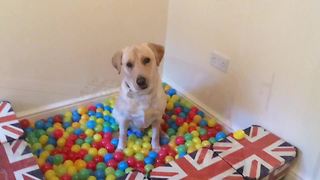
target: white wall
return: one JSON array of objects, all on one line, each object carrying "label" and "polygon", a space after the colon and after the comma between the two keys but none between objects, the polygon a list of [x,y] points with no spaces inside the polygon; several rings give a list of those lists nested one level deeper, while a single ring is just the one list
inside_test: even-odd
[{"label": "white wall", "polygon": [[16,111],[20,112],[72,98],[103,91],[119,85],[119,76],[111,65],[111,56],[116,50],[130,44],[147,41],[164,43],[166,28],[168,1],[164,0],[151,1],[147,0],[102,0],[98,1],[78,0],[37,1],[33,0],[24,1],[20,0],[11,0],[7,1],[0,1],[0,98],[11,101]]},{"label": "white wall", "polygon": [[[204,0],[200,1],[186,0],[175,0],[169,2],[169,9],[166,44],[167,51],[164,69],[164,76],[176,83],[182,88],[208,106],[224,119],[226,123],[236,129],[245,128],[253,124],[259,124],[297,146],[301,151],[299,155],[299,161],[294,170],[301,177],[305,179],[320,179],[320,145],[318,141],[320,126],[320,38],[320,1],[314,0],[303,1],[293,0],[282,0],[278,1],[264,0],[243,0],[239,1],[227,0]],[[214,49],[231,58],[228,74],[222,73],[209,65],[210,54]]]}]

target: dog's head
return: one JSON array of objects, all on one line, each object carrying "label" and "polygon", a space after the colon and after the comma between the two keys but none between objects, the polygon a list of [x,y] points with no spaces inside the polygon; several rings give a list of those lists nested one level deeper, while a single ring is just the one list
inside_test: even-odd
[{"label": "dog's head", "polygon": [[115,53],[112,58],[112,62],[113,66],[117,69],[119,73],[123,74],[126,83],[130,90],[137,92],[145,90],[151,89],[153,85],[153,79],[159,74],[157,69],[163,57],[164,53],[164,48],[163,46],[151,43],[143,43],[141,44],[135,45],[127,47]]}]

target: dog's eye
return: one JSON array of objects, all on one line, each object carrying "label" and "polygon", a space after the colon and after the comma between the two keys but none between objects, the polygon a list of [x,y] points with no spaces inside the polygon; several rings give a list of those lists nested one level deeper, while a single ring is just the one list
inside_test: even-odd
[{"label": "dog's eye", "polygon": [[145,65],[149,63],[150,62],[150,58],[146,57],[148,58],[144,58],[143,61],[144,66]]},{"label": "dog's eye", "polygon": [[132,68],[133,66],[134,65],[130,62],[129,62],[125,65],[129,68]]}]

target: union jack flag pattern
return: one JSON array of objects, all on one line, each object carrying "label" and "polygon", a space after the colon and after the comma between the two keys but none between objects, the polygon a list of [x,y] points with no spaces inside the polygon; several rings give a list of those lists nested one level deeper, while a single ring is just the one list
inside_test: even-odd
[{"label": "union jack flag pattern", "polygon": [[290,163],[295,159],[296,155],[296,148],[270,132],[259,126],[254,125],[244,130],[247,136],[243,139],[239,140],[234,139],[232,136],[228,136],[227,138],[220,142],[215,143],[213,146],[213,150],[223,159],[247,179],[261,179],[267,176],[276,171],[284,165]]},{"label": "union jack flag pattern", "polygon": [[0,101],[0,143],[4,143],[12,141],[16,139],[20,139],[18,138],[23,135],[23,131],[19,126],[19,122],[16,117],[15,113],[12,108],[10,103],[5,101]]},{"label": "union jack flag pattern", "polygon": [[27,142],[23,140],[16,140],[11,142],[0,144],[0,161],[1,159],[0,168],[0,177],[3,177],[5,179],[12,180],[16,179],[17,180],[38,180],[43,179],[43,176],[39,167],[37,164],[36,160],[27,144]]},{"label": "union jack flag pattern", "polygon": [[228,180],[240,180],[244,178],[238,173],[227,163],[211,150],[207,148],[203,148],[195,152],[187,155],[183,157],[171,162],[167,165],[158,167],[152,170],[150,174],[150,179],[158,180],[165,179],[175,180],[180,179],[190,180],[201,179],[215,179],[219,180],[223,179]]},{"label": "union jack flag pattern", "polygon": [[137,171],[133,171],[135,172],[132,172],[122,177],[118,178],[118,180],[141,180],[146,179],[145,175],[142,173]]}]

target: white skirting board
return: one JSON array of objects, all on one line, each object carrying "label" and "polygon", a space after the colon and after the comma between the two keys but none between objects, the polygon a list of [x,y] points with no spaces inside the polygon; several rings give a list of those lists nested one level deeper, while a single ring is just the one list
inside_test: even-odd
[{"label": "white skirting board", "polygon": [[[40,119],[44,119],[57,114],[63,113],[68,110],[73,109],[81,105],[86,105],[99,102],[103,102],[107,98],[114,97],[118,96],[119,88],[114,88],[109,90],[108,90],[88,95],[59,102],[40,107],[21,112],[17,112],[17,117],[20,119],[28,119],[34,121]],[[221,116],[208,106],[200,101],[200,100],[182,88],[176,83],[165,77],[162,79],[177,90],[178,94],[186,99],[191,102],[201,110],[205,112],[207,116],[212,117],[216,117],[219,123],[224,127],[227,132],[232,132],[234,131],[229,124],[225,123],[226,122],[222,116]],[[285,179],[292,180],[298,180],[302,179],[294,172],[291,170]]]}]

